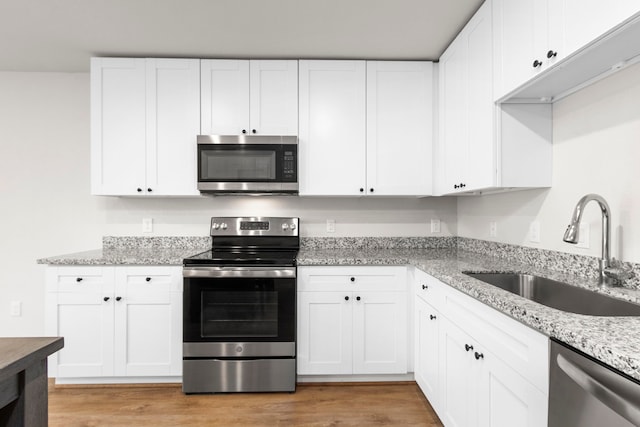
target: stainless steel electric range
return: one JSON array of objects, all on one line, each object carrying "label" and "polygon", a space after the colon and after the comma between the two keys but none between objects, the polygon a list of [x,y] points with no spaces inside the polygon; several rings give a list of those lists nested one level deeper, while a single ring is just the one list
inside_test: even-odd
[{"label": "stainless steel electric range", "polygon": [[296,391],[296,256],[299,249],[299,219],[275,217],[213,217],[211,223],[212,249],[185,259],[183,271],[184,283],[183,318],[183,393],[249,392]]}]

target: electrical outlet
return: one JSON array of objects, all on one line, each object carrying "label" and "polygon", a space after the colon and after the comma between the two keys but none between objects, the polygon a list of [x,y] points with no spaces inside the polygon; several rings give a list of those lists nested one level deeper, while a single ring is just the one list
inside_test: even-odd
[{"label": "electrical outlet", "polygon": [[497,222],[493,221],[490,221],[489,224],[489,236],[492,237],[496,237],[497,235]]},{"label": "electrical outlet", "polygon": [[540,222],[538,221],[534,221],[530,224],[529,231],[529,238],[530,242],[536,243],[540,243]]},{"label": "electrical outlet", "polygon": [[441,223],[439,219],[431,219],[431,233],[440,233],[441,229]]},{"label": "electrical outlet", "polygon": [[20,301],[11,301],[10,314],[15,317],[21,316],[22,306],[22,302]]},{"label": "electrical outlet", "polygon": [[589,223],[580,223],[579,230],[579,239],[576,245],[576,247],[589,249],[590,245],[590,227]]},{"label": "electrical outlet", "polygon": [[142,221],[142,232],[147,233],[151,233],[153,230],[153,219],[151,218],[143,218]]},{"label": "electrical outlet", "polygon": [[327,219],[326,224],[326,232],[330,233],[334,233],[335,231],[335,220],[331,219]]}]

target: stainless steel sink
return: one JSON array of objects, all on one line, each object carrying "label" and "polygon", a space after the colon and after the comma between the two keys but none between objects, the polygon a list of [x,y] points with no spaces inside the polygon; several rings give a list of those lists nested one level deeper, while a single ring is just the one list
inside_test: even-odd
[{"label": "stainless steel sink", "polygon": [[640,316],[640,305],[629,302],[557,281],[527,274],[509,273],[484,273],[462,272],[466,275],[503,289],[549,307],[573,313],[600,316]]}]

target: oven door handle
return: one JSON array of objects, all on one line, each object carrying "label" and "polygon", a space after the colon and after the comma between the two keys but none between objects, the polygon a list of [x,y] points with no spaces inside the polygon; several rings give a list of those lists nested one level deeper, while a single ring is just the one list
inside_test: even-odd
[{"label": "oven door handle", "polygon": [[208,266],[206,267],[183,267],[183,277],[188,278],[296,278],[296,267],[216,267]]}]

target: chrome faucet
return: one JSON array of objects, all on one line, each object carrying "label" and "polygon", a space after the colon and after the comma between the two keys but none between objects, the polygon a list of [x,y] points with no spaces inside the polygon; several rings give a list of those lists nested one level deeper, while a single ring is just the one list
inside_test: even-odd
[{"label": "chrome faucet", "polygon": [[631,270],[626,268],[619,262],[611,258],[610,251],[611,234],[610,215],[610,209],[608,204],[602,196],[595,194],[587,194],[580,199],[574,209],[570,224],[564,234],[563,241],[573,244],[577,243],[579,239],[579,227],[585,206],[588,202],[593,201],[597,202],[602,212],[602,256],[600,260],[600,271],[599,282],[602,286],[618,284],[627,279],[631,276]]}]

